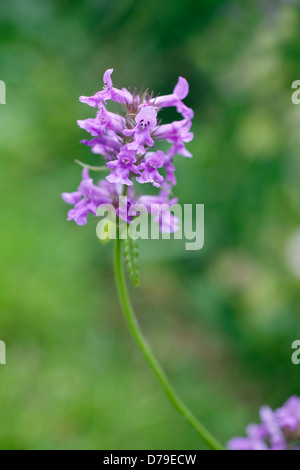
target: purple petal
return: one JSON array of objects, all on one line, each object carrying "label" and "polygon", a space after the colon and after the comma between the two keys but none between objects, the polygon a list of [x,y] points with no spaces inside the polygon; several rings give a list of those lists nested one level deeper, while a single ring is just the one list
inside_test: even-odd
[{"label": "purple petal", "polygon": [[65,203],[66,202],[67,204],[71,204],[73,205],[79,202],[79,201],[81,197],[81,194],[78,190],[77,192],[69,193],[64,192],[61,196]]},{"label": "purple petal", "polygon": [[186,79],[180,76],[176,85],[173,92],[180,100],[183,100],[188,95],[189,91],[189,87],[188,83]]},{"label": "purple petal", "polygon": [[104,74],[103,77],[103,81],[105,85],[109,88],[112,88],[113,84],[112,83],[111,74],[112,74],[114,69],[113,68],[111,69],[107,69]]}]

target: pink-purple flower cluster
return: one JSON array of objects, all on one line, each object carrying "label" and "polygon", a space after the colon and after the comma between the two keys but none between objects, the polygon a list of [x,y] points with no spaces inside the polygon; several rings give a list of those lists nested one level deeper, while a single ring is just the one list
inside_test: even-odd
[{"label": "pink-purple flower cluster", "polygon": [[[79,225],[86,224],[88,212],[96,215],[96,208],[103,203],[113,204],[118,211],[119,196],[125,192],[131,203],[145,203],[149,211],[151,203],[162,204],[169,208],[178,201],[171,197],[172,187],[176,184],[175,169],[173,162],[174,156],[178,154],[187,157],[192,157],[191,153],[186,149],[185,144],[193,140],[193,134],[190,130],[193,111],[183,103],[183,99],[187,96],[189,89],[186,79],[179,77],[178,82],[174,89],[172,94],[168,95],[155,97],[146,90],[139,93],[130,91],[124,88],[120,90],[113,86],[111,75],[114,69],[108,69],[104,74],[104,88],[91,97],[81,96],[80,101],[98,109],[96,117],[78,121],[78,125],[91,135],[91,140],[81,141],[91,148],[92,153],[102,156],[109,173],[105,180],[101,180],[95,185],[86,167],[83,171],[82,180],[77,191],[72,193],[63,193],[62,197],[64,201],[75,206],[68,212],[68,220],[73,220]],[[163,108],[174,106],[183,119],[167,124],[161,124],[158,118],[158,114]],[[137,192],[135,182],[142,184],[148,183],[160,190],[157,196],[148,196]],[[170,214],[165,219],[170,221],[168,227],[164,223],[164,215],[160,214],[161,231],[176,231],[176,222]],[[108,111],[106,103],[110,100],[115,101],[121,105],[123,112],[119,114]],[[157,147],[160,141],[166,141],[170,144],[168,150],[164,152]]]},{"label": "pink-purple flower cluster", "polygon": [[258,425],[254,424],[249,425],[247,429],[247,437],[238,437],[231,440],[228,445],[229,450],[300,450],[300,397],[293,396],[280,408],[274,411],[270,407],[266,406],[262,407],[260,411],[261,424]]}]

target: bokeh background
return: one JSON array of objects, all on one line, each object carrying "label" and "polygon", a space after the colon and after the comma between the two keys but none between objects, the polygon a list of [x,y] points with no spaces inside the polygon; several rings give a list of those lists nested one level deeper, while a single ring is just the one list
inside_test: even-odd
[{"label": "bokeh background", "polygon": [[[0,0],[0,79],[7,83],[7,104],[0,106],[1,169],[0,174],[1,207],[0,212],[0,338],[7,343],[7,366],[0,366],[0,449],[198,449],[204,446],[192,429],[176,414],[128,334],[117,301],[112,268],[112,243],[103,246],[95,236],[96,218],[83,228],[65,220],[68,207],[62,201],[59,193],[76,189],[82,172],[73,159],[94,163],[96,157],[78,142],[87,135],[76,126],[76,120],[93,116],[93,110],[78,102],[78,95],[89,95],[101,88],[104,69],[112,67],[115,86],[147,87],[161,94],[171,92],[180,74],[188,79],[191,92],[185,102],[195,110],[194,141],[188,145],[194,160],[177,157],[177,195],[182,203],[205,203],[205,248],[197,252],[186,251],[181,241],[148,241],[140,244],[141,286],[131,291],[141,325],[177,391],[198,416],[223,442],[243,432],[248,422],[258,421],[258,408],[265,403],[277,408],[292,394],[299,394],[299,366],[291,364],[291,343],[300,337],[300,234],[300,108],[291,103],[291,83],[300,77],[300,9],[297,1],[152,0],[148,2],[129,0]],[[166,119],[176,117],[172,110],[165,113]]]}]

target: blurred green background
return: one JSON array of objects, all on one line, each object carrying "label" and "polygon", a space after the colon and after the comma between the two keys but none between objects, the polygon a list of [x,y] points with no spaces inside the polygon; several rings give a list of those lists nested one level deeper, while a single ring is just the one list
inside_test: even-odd
[{"label": "blurred green background", "polygon": [[[243,432],[248,422],[258,421],[258,408],[265,403],[277,408],[292,394],[299,394],[299,368],[291,363],[291,343],[300,337],[299,313],[300,297],[300,181],[300,108],[291,103],[291,83],[300,77],[300,9],[296,2],[201,0],[139,2],[131,0],[43,0],[0,0],[0,79],[7,83],[7,104],[0,106],[1,167],[0,178],[1,207],[0,212],[0,337],[7,345],[7,366],[0,366],[0,449],[198,449],[204,446],[192,429],[176,414],[128,334],[117,301],[112,268],[112,243],[103,246],[95,236],[96,218],[83,228],[65,220],[68,207],[60,198],[61,192],[75,190],[80,180],[80,168],[73,163],[74,158],[91,163],[96,159],[79,141],[87,135],[77,127],[75,120],[93,116],[95,111],[78,102],[79,95],[89,95],[101,88],[104,69],[114,67],[113,81],[116,86],[147,87],[162,94],[171,92],[180,74],[188,79],[191,92],[185,102],[195,110],[194,140],[188,147],[195,156],[192,160],[176,157],[178,184],[175,193],[182,203],[205,203],[205,248],[197,252],[185,251],[182,241],[149,241],[141,243],[141,287],[131,291],[141,325],[177,391],[198,416],[223,442]],[[166,118],[177,117],[171,110]]]}]

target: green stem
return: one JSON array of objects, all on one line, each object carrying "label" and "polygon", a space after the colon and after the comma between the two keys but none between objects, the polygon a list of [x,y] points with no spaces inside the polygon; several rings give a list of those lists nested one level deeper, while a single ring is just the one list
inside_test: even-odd
[{"label": "green stem", "polygon": [[145,357],[148,363],[163,387],[169,399],[174,406],[196,431],[207,445],[214,450],[223,450],[222,446],[206,429],[194,416],[177,395],[157,360],[156,359],[142,333],[137,321],[130,299],[127,287],[123,268],[121,242],[118,236],[115,243],[114,265],[116,282],[120,300],[125,318],[132,335],[139,348]]}]

